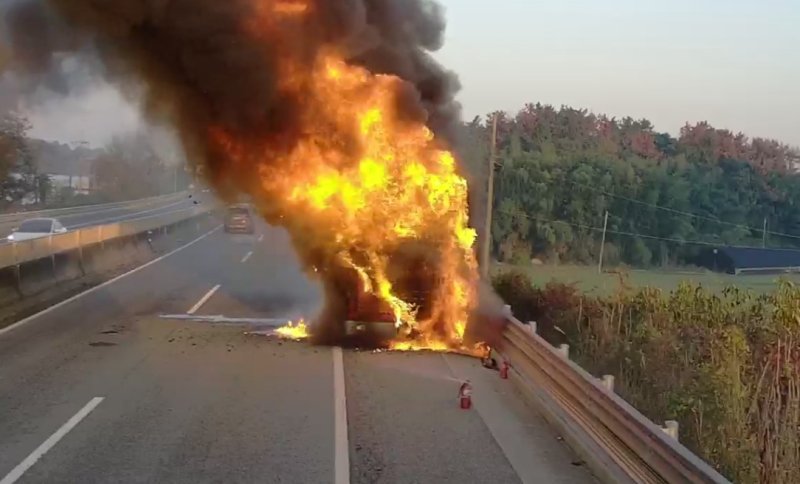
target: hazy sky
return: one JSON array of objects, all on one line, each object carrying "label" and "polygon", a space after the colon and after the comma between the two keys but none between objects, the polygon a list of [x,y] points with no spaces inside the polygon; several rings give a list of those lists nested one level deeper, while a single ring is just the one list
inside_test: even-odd
[{"label": "hazy sky", "polygon": [[[800,146],[800,0],[660,0],[439,0],[447,9],[448,29],[445,47],[436,57],[459,74],[464,88],[459,96],[468,119],[500,108],[514,113],[528,101],[587,108],[614,116],[648,117],[658,129],[676,134],[685,121],[707,120],[714,125],[757,136],[773,137]],[[63,141],[86,140],[96,145],[102,144],[116,131],[132,129],[137,123],[137,113],[110,89],[102,89],[87,98],[73,98],[33,114],[34,135]]]},{"label": "hazy sky", "polygon": [[438,57],[459,73],[463,86],[461,97],[466,119],[498,109],[516,112],[527,102],[564,104],[618,116],[648,117],[658,129],[676,134],[685,121],[707,120],[714,125],[756,136],[772,137],[800,146],[800,0],[546,0],[439,0],[447,8],[448,30],[445,47]]}]

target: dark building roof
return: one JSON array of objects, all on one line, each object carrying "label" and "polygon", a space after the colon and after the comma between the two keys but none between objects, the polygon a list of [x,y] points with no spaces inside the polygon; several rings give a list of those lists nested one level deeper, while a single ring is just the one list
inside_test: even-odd
[{"label": "dark building roof", "polygon": [[[800,268],[800,250],[790,249],[778,249],[743,247],[717,247],[703,252],[699,259],[700,265],[713,270],[737,273],[741,271],[774,272],[783,272],[788,269]],[[716,249],[717,253],[713,254]]]}]

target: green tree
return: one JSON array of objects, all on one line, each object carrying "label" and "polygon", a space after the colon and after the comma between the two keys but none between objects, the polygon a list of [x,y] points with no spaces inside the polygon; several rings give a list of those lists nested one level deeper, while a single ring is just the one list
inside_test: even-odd
[{"label": "green tree", "polygon": [[27,133],[31,126],[25,117],[13,112],[8,112],[0,118],[0,206],[18,202],[33,191],[35,174],[32,158],[27,142]]},{"label": "green tree", "polygon": [[[770,233],[768,239],[771,246],[794,247],[800,246],[800,176],[791,173],[785,168],[800,160],[800,155],[777,141],[756,138],[750,141],[746,136],[714,128],[705,122],[685,125],[678,139],[656,131],[648,120],[627,117],[619,120],[564,106],[558,109],[543,104],[526,104],[515,117],[493,112],[483,123],[477,118],[464,127],[467,165],[486,173],[490,122],[496,114],[498,121],[498,166],[495,182],[493,238],[495,255],[505,260],[519,253],[559,261],[584,263],[596,261],[604,212],[608,211],[615,254],[622,263],[647,266],[692,264],[704,244],[761,245],[763,220],[767,217]],[[485,178],[472,185],[473,200],[485,196]],[[484,198],[477,206],[479,214],[485,204]]]}]

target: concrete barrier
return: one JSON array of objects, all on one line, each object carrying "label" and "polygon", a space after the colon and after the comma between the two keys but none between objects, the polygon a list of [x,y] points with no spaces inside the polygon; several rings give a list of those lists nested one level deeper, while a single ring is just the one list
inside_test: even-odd
[{"label": "concrete barrier", "polygon": [[58,252],[40,254],[39,258],[0,268],[0,327],[66,297],[84,285],[90,285],[146,262],[219,225],[220,219],[213,210],[193,212],[188,218],[173,221],[166,225],[133,233],[123,224],[114,224],[120,227],[113,237],[108,237],[108,225],[104,235],[81,243],[63,245]]}]

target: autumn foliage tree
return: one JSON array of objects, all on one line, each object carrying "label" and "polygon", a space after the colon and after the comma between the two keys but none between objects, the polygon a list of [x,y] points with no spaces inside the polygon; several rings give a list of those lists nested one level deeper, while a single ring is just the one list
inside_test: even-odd
[{"label": "autumn foliage tree", "polygon": [[[497,116],[497,165],[495,179],[494,221],[492,230],[494,255],[501,260],[520,262],[534,258],[581,263],[596,262],[599,248],[599,232],[605,211],[609,212],[606,262],[621,262],[638,266],[690,264],[702,247],[694,242],[710,244],[761,245],[763,221],[768,219],[770,246],[795,247],[800,239],[777,234],[800,234],[797,200],[800,195],[800,177],[794,172],[800,153],[782,143],[717,129],[704,122],[684,126],[677,138],[656,130],[649,120],[626,117],[618,119],[564,106],[560,108],[539,104],[527,104],[514,116],[498,111],[464,126],[471,153],[482,153],[483,161],[470,159],[468,165],[473,173],[485,173],[492,117]],[[479,178],[475,192],[485,192],[485,178]]]}]

